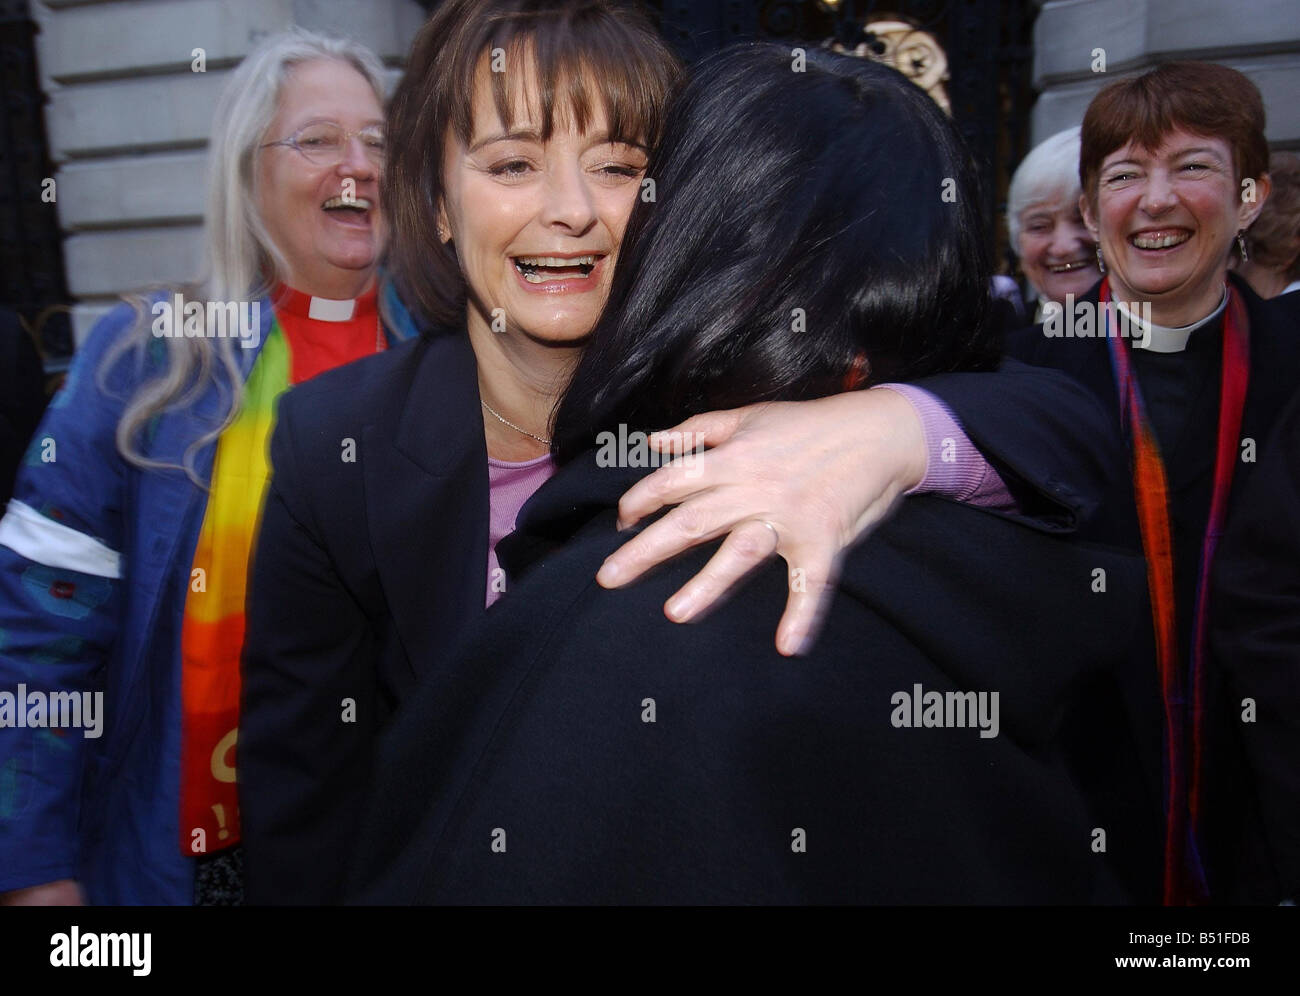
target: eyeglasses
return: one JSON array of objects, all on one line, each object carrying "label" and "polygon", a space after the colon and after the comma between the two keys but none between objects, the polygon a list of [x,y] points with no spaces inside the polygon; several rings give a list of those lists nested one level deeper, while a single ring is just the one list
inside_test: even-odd
[{"label": "eyeglasses", "polygon": [[347,131],[337,124],[318,122],[305,126],[287,138],[274,142],[266,143],[260,147],[285,146],[295,149],[313,164],[324,166],[336,165],[344,159],[348,142],[355,137],[361,139],[367,158],[376,165],[382,166],[385,160],[386,140],[382,127],[369,126],[354,132]]}]

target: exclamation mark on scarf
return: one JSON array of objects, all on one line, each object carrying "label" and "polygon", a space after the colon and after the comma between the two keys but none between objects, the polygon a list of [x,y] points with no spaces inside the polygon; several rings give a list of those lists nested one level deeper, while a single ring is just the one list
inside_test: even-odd
[{"label": "exclamation mark on scarf", "polygon": [[226,826],[226,820],[224,806],[221,804],[213,804],[211,808],[214,812],[216,816],[219,828],[218,833],[218,839],[223,840],[228,838],[230,834]]}]

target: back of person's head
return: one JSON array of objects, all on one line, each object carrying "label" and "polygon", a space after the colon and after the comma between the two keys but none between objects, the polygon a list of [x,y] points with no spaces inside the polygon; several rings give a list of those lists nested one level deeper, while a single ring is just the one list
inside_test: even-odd
[{"label": "back of person's head", "polygon": [[797,400],[833,394],[850,387],[996,365],[1001,344],[988,322],[990,273],[974,168],[953,125],[927,95],[890,67],[814,49],[798,71],[788,47],[752,43],[716,54],[697,65],[690,83],[670,108],[664,142],[649,167],[656,199],[641,198],[628,224],[608,304],[557,413],[555,450],[563,460],[590,446],[596,433],[622,422],[640,429],[665,428],[691,414],[767,400]]}]

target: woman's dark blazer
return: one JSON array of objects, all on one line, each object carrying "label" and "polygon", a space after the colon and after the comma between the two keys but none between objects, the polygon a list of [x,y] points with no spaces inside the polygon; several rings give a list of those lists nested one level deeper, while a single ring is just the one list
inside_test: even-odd
[{"label": "woman's dark blazer", "polygon": [[[284,394],[271,446],[273,472],[251,573],[238,762],[247,898],[252,903],[329,903],[342,899],[343,872],[365,804],[376,736],[420,676],[435,668],[465,629],[485,613],[488,522],[488,476],[474,356],[463,331],[433,333],[374,357],[326,373]],[[1026,519],[1048,532],[1070,532],[1095,511],[1122,459],[1117,443],[1102,430],[1106,415],[1087,393],[1059,374],[1012,363],[996,374],[949,374],[919,382],[946,402],[1014,488]],[[770,643],[781,611],[773,604],[761,630]],[[1025,582],[1010,575],[998,582],[1016,590]]]},{"label": "woman's dark blazer", "polygon": [[[692,552],[624,591],[602,590],[592,575],[624,538],[615,532],[617,498],[644,471],[597,468],[590,453],[564,469],[528,504],[518,531],[497,547],[515,587],[484,619],[456,659],[432,668],[385,738],[356,867],[356,900],[383,903],[725,903],[1109,903],[1130,901],[1111,857],[1140,843],[1099,822],[1071,765],[1063,734],[1084,701],[1078,691],[1122,672],[1134,632],[1144,625],[1144,571],[1138,557],[1070,542],[985,511],[930,497],[913,498],[850,555],[825,629],[809,657],[778,656],[771,637],[788,588],[784,563],[769,562],[707,620],[684,627],[665,620],[661,605],[718,546]],[[928,692],[998,693],[997,736],[982,737],[971,708],[965,727],[915,728],[899,695],[918,698]],[[1107,572],[1105,592],[1094,591],[1098,570]]]},{"label": "woman's dark blazer", "polygon": [[465,336],[447,333],[410,340],[378,356],[325,373],[282,395],[271,445],[272,475],[250,573],[238,758],[247,901],[254,904],[320,904],[340,901],[343,869],[369,782],[373,741],[417,676],[417,667],[485,611],[489,483],[474,358]]}]

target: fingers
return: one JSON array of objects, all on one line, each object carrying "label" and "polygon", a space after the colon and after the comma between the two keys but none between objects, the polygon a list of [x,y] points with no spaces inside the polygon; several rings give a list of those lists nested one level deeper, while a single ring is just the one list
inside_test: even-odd
[{"label": "fingers", "polygon": [[665,606],[665,614],[672,620],[680,623],[687,622],[708,610],[748,573],[775,553],[779,544],[779,538],[774,528],[762,521],[748,520],[731,531],[722,545],[701,571],[669,599]]},{"label": "fingers", "polygon": [[833,565],[825,569],[795,566],[790,568],[790,593],[785,611],[777,628],[776,645],[778,652],[786,656],[805,655],[810,651],[824,623],[834,594],[837,572]]},{"label": "fingers", "polygon": [[704,446],[715,447],[731,439],[745,421],[770,405],[760,404],[738,409],[707,413],[691,417],[673,428],[652,433],[647,441],[657,452],[674,454],[676,458],[641,480],[624,494],[619,503],[618,529],[628,528],[667,505],[676,504],[718,483],[714,458],[704,451]]},{"label": "fingers", "polygon": [[713,483],[705,475],[708,470],[706,454],[690,454],[684,459],[663,465],[631,487],[619,500],[617,525],[620,530],[628,528],[667,505],[679,504]]},{"label": "fingers", "polygon": [[743,408],[714,412],[704,413],[691,417],[670,429],[652,433],[648,444],[659,450],[671,449],[674,443],[674,437],[688,442],[687,449],[692,448],[693,443],[704,443],[710,446],[715,446],[731,437],[739,427],[748,408]]},{"label": "fingers", "polygon": [[606,559],[596,576],[597,582],[608,589],[629,583],[654,566],[701,542],[705,542],[722,534],[735,521],[713,510],[716,503],[696,501],[675,508],[624,544]]}]

